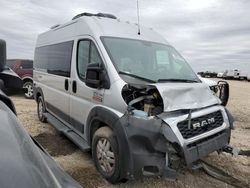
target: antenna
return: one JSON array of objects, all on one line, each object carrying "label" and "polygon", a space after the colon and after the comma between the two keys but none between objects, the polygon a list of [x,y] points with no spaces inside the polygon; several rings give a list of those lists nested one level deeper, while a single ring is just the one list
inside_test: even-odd
[{"label": "antenna", "polygon": [[137,0],[137,15],[138,21],[137,19],[138,23],[138,35],[140,35],[140,23],[139,10],[139,0]]}]

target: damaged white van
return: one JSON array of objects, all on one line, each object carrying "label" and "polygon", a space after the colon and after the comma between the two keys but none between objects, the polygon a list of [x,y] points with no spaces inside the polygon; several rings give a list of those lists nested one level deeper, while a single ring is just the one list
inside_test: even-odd
[{"label": "damaged white van", "polygon": [[220,151],[229,144],[233,121],[232,117],[222,104],[222,102],[206,84],[202,83],[198,77],[179,53],[160,35],[151,29],[142,27],[139,34],[137,25],[121,21],[111,14],[96,14],[84,13],[74,17],[69,23],[54,26],[48,31],[38,36],[34,60],[34,96],[37,102],[38,117],[43,122],[47,121],[73,141],[83,150],[92,150],[92,154],[96,167],[103,177],[113,183],[139,177],[143,175],[153,175],[174,178],[179,169],[186,167],[191,167],[200,159],[215,151]]}]

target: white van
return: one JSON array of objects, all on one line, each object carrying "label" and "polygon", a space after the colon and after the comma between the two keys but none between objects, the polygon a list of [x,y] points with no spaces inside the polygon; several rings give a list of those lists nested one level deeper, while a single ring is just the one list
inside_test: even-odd
[{"label": "white van", "polygon": [[62,25],[57,25],[39,36],[36,45],[34,63],[34,96],[37,103],[38,116],[41,121],[48,121],[55,127],[84,150],[92,149],[92,154],[97,170],[109,181],[113,183],[139,177],[143,175],[160,175],[167,177],[175,178],[177,171],[184,166],[192,167],[195,162],[212,152],[221,150],[228,145],[233,125],[233,118],[210,89],[208,85],[201,82],[197,76],[180,54],[160,35],[151,29],[142,28],[139,34],[137,24],[121,21],[111,14],[96,14],[84,13],[74,17],[72,21]]}]

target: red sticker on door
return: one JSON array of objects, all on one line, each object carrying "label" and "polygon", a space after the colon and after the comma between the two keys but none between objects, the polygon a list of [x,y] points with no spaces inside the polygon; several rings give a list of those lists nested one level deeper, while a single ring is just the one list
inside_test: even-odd
[{"label": "red sticker on door", "polygon": [[97,101],[98,102],[103,102],[103,94],[97,93],[99,92],[94,92],[93,95],[93,100]]}]

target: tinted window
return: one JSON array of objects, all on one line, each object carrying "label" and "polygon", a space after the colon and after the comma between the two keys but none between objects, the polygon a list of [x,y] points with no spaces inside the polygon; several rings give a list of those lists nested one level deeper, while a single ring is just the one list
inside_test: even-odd
[{"label": "tinted window", "polygon": [[95,45],[92,41],[88,40],[82,40],[84,41],[80,41],[78,45],[78,50],[77,65],[77,69],[79,77],[84,79],[86,74],[87,65],[91,63],[97,63],[101,65],[102,64],[102,60],[97,49]]},{"label": "tinted window", "polygon": [[33,62],[29,60],[23,60],[20,66],[22,66],[19,68],[26,69],[32,69],[33,67]]},{"label": "tinted window", "polygon": [[47,70],[48,63],[49,53],[49,46],[43,46],[45,47],[40,47],[35,49],[34,65],[35,68],[38,69],[42,69]]},{"label": "tinted window", "polygon": [[67,42],[59,44],[50,46],[49,48],[50,52],[49,50],[48,70],[48,73],[50,73],[62,76],[69,77],[70,77],[71,59],[72,52],[73,42]]},{"label": "tinted window", "polygon": [[73,44],[73,41],[68,41],[70,42],[66,42],[58,44],[42,47],[36,49],[35,62],[35,68],[44,69],[49,73],[61,76],[70,77],[71,60]]}]

